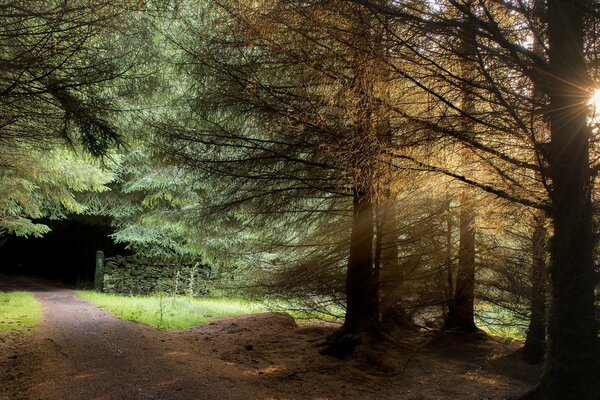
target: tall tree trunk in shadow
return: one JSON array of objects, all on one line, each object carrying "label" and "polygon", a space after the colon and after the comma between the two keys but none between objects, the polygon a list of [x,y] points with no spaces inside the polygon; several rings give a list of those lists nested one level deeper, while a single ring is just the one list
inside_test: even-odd
[{"label": "tall tree trunk in shadow", "polygon": [[375,219],[374,212],[375,208],[370,196],[355,190],[353,198],[353,214],[349,256],[346,275],[346,304],[345,321],[341,328],[328,338],[328,339],[320,353],[338,358],[343,358],[352,353],[357,345],[361,344],[363,335],[372,335],[378,332],[380,328],[379,311],[379,286],[375,264],[374,250],[375,242]]},{"label": "tall tree trunk in shadow", "polygon": [[452,198],[447,194],[446,205],[447,209],[446,232],[446,271],[447,287],[446,298],[448,303],[454,293],[454,289],[453,252],[452,234],[453,226]]},{"label": "tall tree trunk in shadow", "polygon": [[534,229],[532,236],[532,252],[530,305],[531,311],[530,319],[524,346],[522,350],[526,360],[531,363],[537,364],[543,361],[546,348],[546,331],[547,327],[546,320],[547,278],[548,272],[546,266],[546,250],[547,234],[545,226],[546,217],[544,211],[538,211],[533,219]]},{"label": "tall tree trunk in shadow", "polygon": [[475,231],[474,224],[475,214],[469,199],[468,193],[464,192],[461,198],[460,220],[459,227],[460,234],[459,241],[458,266],[457,270],[456,285],[453,297],[449,303],[448,312],[445,319],[445,328],[471,332],[477,330],[474,320],[474,295],[475,273]]},{"label": "tall tree trunk in shadow", "polygon": [[373,261],[374,217],[374,208],[369,196],[360,193],[356,193],[353,200],[353,220],[346,282],[347,304],[345,319],[342,329],[343,333],[357,334],[371,331],[379,325],[379,290]]},{"label": "tall tree trunk in shadow", "polygon": [[548,326],[548,347],[541,385],[523,398],[532,399],[571,400],[598,400],[600,396],[600,372],[598,334],[595,317],[594,300],[594,290],[597,280],[594,272],[591,192],[592,188],[589,164],[589,142],[591,131],[587,121],[587,101],[591,84],[583,54],[584,38],[584,17],[589,3],[581,1],[547,0],[549,59],[542,87],[551,100],[547,113],[550,122],[550,132],[551,140],[548,172],[552,182],[552,205],[553,233],[551,251],[551,299]]},{"label": "tall tree trunk in shadow", "polygon": [[381,307],[382,321],[386,326],[390,324],[398,326],[407,326],[410,322],[403,304],[403,300],[405,293],[403,289],[406,278],[400,268],[399,259],[396,218],[396,211],[392,201],[387,201],[381,209],[379,214],[380,220],[379,227],[380,225],[381,251],[381,258],[382,264],[380,284],[381,294]]},{"label": "tall tree trunk in shadow", "polygon": [[[455,290],[453,296],[448,305],[448,312],[445,318],[445,328],[470,332],[477,330],[474,320],[474,296],[475,274],[475,211],[472,196],[468,189],[463,189],[460,202],[459,247],[457,273]],[[461,116],[462,134],[469,136],[474,135],[472,122],[469,116],[474,114],[475,106],[474,97],[470,90],[469,82],[474,79],[471,59],[475,54],[475,39],[467,28],[462,29],[462,48],[465,58],[461,66],[461,74],[466,82],[462,95],[462,105],[465,115]],[[472,158],[466,149],[461,156],[463,164],[468,164]]]},{"label": "tall tree trunk in shadow", "polygon": [[[532,262],[530,274],[531,285],[530,302],[531,315],[524,346],[522,350],[524,358],[530,363],[537,364],[543,362],[546,349],[547,311],[546,303],[548,294],[548,273],[546,264],[547,250],[546,210],[537,210],[533,217],[533,228],[531,248]],[[532,117],[538,134],[543,142],[548,140],[547,122],[537,112],[544,99],[540,87],[536,84],[533,89]],[[541,28],[544,18],[544,0],[535,0],[534,17],[534,23]],[[545,55],[540,36],[534,35],[532,50],[543,59]],[[543,178],[541,174],[537,174],[539,179]]]}]

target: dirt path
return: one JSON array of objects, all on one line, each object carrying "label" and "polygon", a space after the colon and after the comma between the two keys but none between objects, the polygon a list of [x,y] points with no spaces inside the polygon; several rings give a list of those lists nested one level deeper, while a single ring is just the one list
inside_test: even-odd
[{"label": "dirt path", "polygon": [[44,308],[43,320],[33,336],[3,337],[0,342],[1,358],[0,400],[87,400],[266,399],[500,399],[527,389],[536,373],[518,360],[505,356],[510,346],[492,341],[469,347],[427,350],[411,355],[400,349],[382,352],[363,352],[352,360],[341,361],[319,355],[314,344],[332,329],[315,325],[298,327],[289,316],[270,313],[222,319],[206,326],[184,331],[161,331],[135,323],[115,319],[105,312],[74,295],[69,289],[47,288],[36,293]]}]

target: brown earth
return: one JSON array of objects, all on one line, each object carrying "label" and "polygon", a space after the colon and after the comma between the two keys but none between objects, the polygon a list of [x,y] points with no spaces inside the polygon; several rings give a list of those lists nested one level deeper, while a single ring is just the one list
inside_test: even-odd
[{"label": "brown earth", "polygon": [[267,313],[220,319],[204,326],[182,331],[162,331],[136,323],[115,319],[106,312],[75,296],[71,290],[37,283],[20,282],[0,289],[14,289],[20,286],[35,292],[44,309],[43,321],[30,334],[0,335],[0,400],[154,400],[305,399],[406,399],[419,400],[442,399],[504,399],[530,388],[539,374],[539,370],[524,363],[515,353],[519,343],[489,337],[467,344],[460,340],[436,340],[435,346],[424,333],[404,335],[402,343],[379,345],[367,351],[363,345],[352,359],[341,360],[319,355],[316,345],[335,328],[321,324],[302,324],[298,326],[287,314]]}]

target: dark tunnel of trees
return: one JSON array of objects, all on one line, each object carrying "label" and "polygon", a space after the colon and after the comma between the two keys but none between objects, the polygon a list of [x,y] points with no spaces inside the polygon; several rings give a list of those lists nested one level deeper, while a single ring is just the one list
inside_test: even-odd
[{"label": "dark tunnel of trees", "polygon": [[2,262],[0,268],[0,274],[30,275],[60,281],[64,283],[81,287],[92,287],[94,278],[96,250],[103,250],[107,256],[122,255],[128,254],[123,245],[117,245],[109,236],[112,232],[110,219],[105,217],[72,216],[67,219],[54,221],[42,221],[53,230],[40,238],[6,237],[0,248],[0,258]]}]

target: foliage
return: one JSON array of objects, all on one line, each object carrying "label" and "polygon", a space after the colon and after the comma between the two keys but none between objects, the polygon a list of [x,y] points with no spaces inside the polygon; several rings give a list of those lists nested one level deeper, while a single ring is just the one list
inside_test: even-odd
[{"label": "foliage", "polygon": [[60,137],[70,143],[80,143],[86,151],[95,156],[106,154],[110,146],[120,141],[120,134],[109,120],[110,110],[114,103],[110,92],[116,82],[124,78],[131,62],[137,58],[132,48],[120,47],[114,43],[123,43],[123,29],[127,26],[133,34],[133,26],[126,17],[126,8],[114,6],[111,1],[97,0],[89,2],[85,7],[77,0],[55,1],[32,0],[25,2],[9,2],[4,5],[1,17],[2,50],[0,57],[3,72],[0,81],[0,102],[1,118],[0,139],[5,147],[11,147],[16,143],[44,143]]},{"label": "foliage", "polygon": [[19,332],[24,331],[38,323],[41,317],[42,311],[41,306],[39,302],[32,293],[26,292],[0,292],[0,333],[11,332]]},{"label": "foliage", "polygon": [[95,0],[84,3],[77,0],[55,1],[32,0],[25,2],[9,2],[3,5],[0,20],[1,41],[0,62],[2,69],[0,80],[0,163],[3,172],[0,176],[0,232],[26,236],[40,236],[48,231],[48,227],[34,220],[62,218],[72,213],[81,213],[87,209],[80,199],[82,193],[105,191],[112,177],[82,152],[98,157],[107,155],[111,147],[123,142],[123,134],[117,127],[113,117],[123,99],[135,92],[133,82],[140,78],[127,73],[134,63],[142,60],[143,31],[137,29],[139,20],[127,2],[118,5],[111,1]]},{"label": "foliage", "polygon": [[78,155],[71,150],[59,147],[49,150],[38,149],[23,144],[9,152],[5,150],[0,153],[0,160],[10,165],[0,176],[0,233],[22,236],[41,236],[50,229],[45,225],[34,221],[45,218],[52,219],[64,218],[73,213],[83,213],[87,207],[76,198],[82,193],[91,192],[101,193],[108,190],[107,184],[113,179],[112,174],[102,169],[98,163],[82,155]]}]

